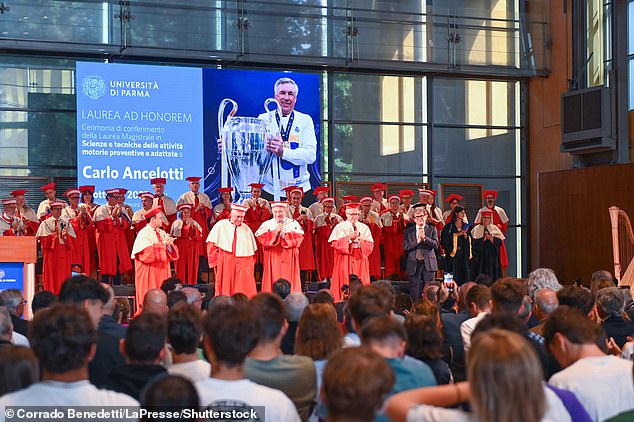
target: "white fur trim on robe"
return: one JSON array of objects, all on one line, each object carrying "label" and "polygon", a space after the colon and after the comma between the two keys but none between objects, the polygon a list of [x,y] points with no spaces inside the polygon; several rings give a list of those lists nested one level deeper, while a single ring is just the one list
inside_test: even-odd
[{"label": "white fur trim on robe", "polygon": [[[217,222],[212,228],[206,240],[207,243],[212,243],[220,249],[230,253],[234,251],[235,257],[242,257],[253,256],[257,248],[255,238],[252,231],[245,223],[237,227],[233,225],[229,219],[224,219]],[[237,228],[236,251],[232,250],[234,232]]]},{"label": "white fur trim on robe", "polygon": [[[170,234],[174,237],[180,237],[181,235],[183,224],[184,223],[182,219],[178,219],[173,223],[171,227]],[[191,224],[195,227],[202,233],[202,229],[200,225],[195,221],[192,219],[190,219],[189,222]]]},{"label": "white fur trim on robe", "polygon": [[[344,237],[348,237],[354,230],[353,225],[348,221],[343,221],[335,226],[328,240],[329,243],[340,239]],[[369,227],[365,223],[356,222],[355,225],[360,235],[358,239],[368,241],[374,243]]]},{"label": "white fur trim on robe", "polygon": [[[503,240],[505,239],[505,236],[497,226],[493,224],[488,224],[487,228],[489,232],[493,237]],[[472,228],[471,234],[473,239],[480,239],[484,237],[484,226],[480,224]]]},{"label": "white fur trim on robe", "polygon": [[[304,235],[304,232],[301,227],[299,223],[291,218],[286,217],[284,223],[282,233],[289,233],[294,232],[299,234]],[[267,232],[276,230],[277,226],[277,223],[275,219],[270,219],[262,223],[262,224],[258,229],[255,234],[256,237],[261,235]]]},{"label": "white fur trim on robe", "polygon": [[156,233],[157,231],[165,244],[166,244],[170,236],[162,229],[154,229],[149,225],[141,229],[138,234],[135,240],[132,251],[131,256],[134,260],[136,254],[141,252],[148,247],[153,245],[159,243]]}]

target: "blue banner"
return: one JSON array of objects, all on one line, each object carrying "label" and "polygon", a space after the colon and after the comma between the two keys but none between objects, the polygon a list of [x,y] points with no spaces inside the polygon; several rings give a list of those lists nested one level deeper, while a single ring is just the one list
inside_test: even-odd
[{"label": "blue banner", "polygon": [[137,193],[151,191],[150,178],[167,178],[166,193],[174,197],[187,190],[186,176],[203,176],[203,148],[202,71],[198,68],[77,62],[77,143],[78,185],[95,185],[97,202],[104,203],[104,190],[110,188],[124,188],[128,190],[127,202],[136,209],[141,208]]}]

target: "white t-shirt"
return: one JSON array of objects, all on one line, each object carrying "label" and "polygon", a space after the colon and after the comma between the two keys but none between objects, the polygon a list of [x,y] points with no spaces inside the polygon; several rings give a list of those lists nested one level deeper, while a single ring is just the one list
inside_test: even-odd
[{"label": "white t-shirt", "polygon": [[295,406],[291,400],[281,391],[260,385],[246,379],[228,381],[214,378],[208,378],[205,380],[197,382],[195,386],[198,392],[201,406],[205,407],[226,406],[250,408],[254,406],[260,406],[265,407],[265,422],[299,422],[300,419]]},{"label": "white t-shirt", "polygon": [[634,384],[632,380],[632,362],[613,356],[602,356],[598,357],[589,357],[580,359],[573,364],[552,376],[549,381],[554,386],[572,391],[583,405],[593,420],[604,420],[634,408]]},{"label": "white t-shirt", "polygon": [[489,314],[489,312],[480,312],[477,316],[469,319],[463,322],[460,326],[461,336],[462,336],[465,353],[469,353],[468,352],[470,348],[470,343],[471,335],[479,321]]},{"label": "white t-shirt", "polygon": [[[475,422],[476,420],[472,414],[464,412],[460,410],[444,408],[428,405],[418,405],[408,411],[406,419],[407,422]],[[544,392],[546,396],[547,407],[546,412],[540,421],[544,422],[572,422],[570,415],[557,395],[551,390],[544,386]]]},{"label": "white t-shirt", "polygon": [[125,394],[112,391],[99,389],[93,385],[87,380],[75,381],[77,382],[44,381],[36,383],[23,390],[8,394],[0,398],[0,421],[4,422],[5,418],[5,408],[8,406],[68,406],[72,407],[83,406],[94,406],[98,407],[115,406],[124,406],[139,407],[138,401]]},{"label": "white t-shirt", "polygon": [[210,377],[211,371],[211,366],[208,362],[198,359],[198,360],[189,362],[179,363],[175,363],[166,369],[170,375],[179,375],[189,379],[193,383],[204,380]]}]

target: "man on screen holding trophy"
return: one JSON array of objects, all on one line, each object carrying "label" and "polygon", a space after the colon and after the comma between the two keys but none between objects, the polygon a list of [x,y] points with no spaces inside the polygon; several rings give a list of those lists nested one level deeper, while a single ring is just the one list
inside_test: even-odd
[{"label": "man on screen holding trophy", "polygon": [[[314,163],[316,158],[317,143],[313,120],[309,115],[294,110],[298,93],[298,86],[292,79],[284,77],[277,80],[274,86],[275,98],[281,106],[282,115],[280,116],[276,110],[261,114],[257,118],[268,120],[271,112],[275,114],[270,129],[276,135],[267,142],[266,149],[280,158],[280,196],[285,197],[283,190],[287,187],[292,186],[301,187],[305,193],[312,197],[308,166]],[[267,199],[271,199],[274,193],[272,176],[272,172],[266,172],[263,181],[264,185],[263,190],[270,195],[262,195]]]}]

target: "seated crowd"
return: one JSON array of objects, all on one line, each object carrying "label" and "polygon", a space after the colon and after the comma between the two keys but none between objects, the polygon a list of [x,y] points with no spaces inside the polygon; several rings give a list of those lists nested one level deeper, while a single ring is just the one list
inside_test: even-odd
[{"label": "seated crowd", "polygon": [[[45,291],[37,292],[31,304],[34,317],[30,322],[22,318],[27,304],[19,290],[0,291],[0,421],[4,421],[6,406],[129,406],[149,409],[256,410],[261,421],[529,421],[634,421],[634,311],[630,291],[616,287],[609,272],[594,272],[590,287],[560,284],[552,270],[541,268],[532,272],[527,279],[479,277],[460,286],[433,282],[425,284],[419,300],[414,304],[409,293],[397,292],[390,281],[379,280],[366,287],[353,276],[343,290],[343,301],[336,303],[328,289],[309,295],[291,291],[289,282],[281,278],[273,284],[272,293],[259,293],[250,299],[245,295],[204,297],[199,290],[172,278],[146,293],[139,311],[132,316],[127,298],[116,298],[113,288],[84,275],[67,278],[57,296]],[[199,413],[176,420],[205,420]]]}]

